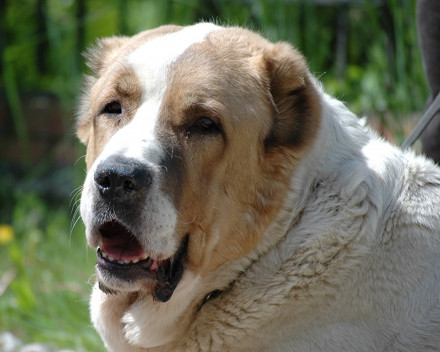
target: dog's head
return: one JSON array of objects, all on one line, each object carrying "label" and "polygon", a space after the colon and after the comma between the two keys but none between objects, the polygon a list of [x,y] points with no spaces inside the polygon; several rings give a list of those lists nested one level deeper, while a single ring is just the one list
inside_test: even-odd
[{"label": "dog's head", "polygon": [[302,56],[285,43],[272,44],[256,34],[243,29],[218,27],[210,24],[199,24],[189,27],[168,26],[144,32],[131,38],[115,37],[102,40],[86,55],[93,74],[88,77],[81,103],[77,128],[78,137],[87,145],[87,170],[80,210],[86,226],[88,244],[98,249],[97,274],[103,289],[114,291],[150,291],[160,302],[169,300],[186,269],[205,278],[224,264],[249,254],[257,245],[266,228],[276,219],[290,186],[290,180],[304,153],[313,142],[320,122],[320,106],[319,95]]}]

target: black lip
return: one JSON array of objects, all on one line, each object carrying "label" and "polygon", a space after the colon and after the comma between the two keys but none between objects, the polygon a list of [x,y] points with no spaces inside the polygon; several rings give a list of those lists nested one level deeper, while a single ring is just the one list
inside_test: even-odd
[{"label": "black lip", "polygon": [[181,279],[184,271],[184,265],[186,261],[186,257],[189,238],[187,234],[183,240],[178,250],[172,258],[171,258],[169,267],[165,269],[162,265],[158,269],[158,281],[156,285],[154,290],[154,294],[155,298],[159,301],[164,302],[168,301],[171,297],[174,291]]},{"label": "black lip", "polygon": [[149,258],[140,261],[136,263],[122,264],[119,263],[114,261],[111,261],[104,257],[100,248],[99,247],[97,251],[98,259],[97,264],[117,268],[123,270],[127,270],[140,269],[149,270],[151,266],[153,263],[153,259]]},{"label": "black lip", "polygon": [[153,294],[156,299],[161,302],[166,302],[171,298],[174,291],[181,279],[183,274],[187,255],[188,239],[188,234],[183,239],[179,248],[172,258],[160,262],[158,269],[154,271],[150,270],[154,259],[148,258],[133,264],[120,264],[104,258],[100,249],[97,250],[98,259],[96,265],[97,269],[103,274],[103,277],[112,277],[128,283],[144,280],[154,282]]},{"label": "black lip", "polygon": [[147,279],[156,280],[157,278],[156,272],[150,270],[153,260],[149,258],[145,260],[140,261],[134,264],[120,264],[116,262],[111,261],[103,257],[102,253],[99,248],[97,251],[98,258],[96,264],[97,268],[104,273],[112,276],[116,277],[125,281],[135,281],[141,279]]}]

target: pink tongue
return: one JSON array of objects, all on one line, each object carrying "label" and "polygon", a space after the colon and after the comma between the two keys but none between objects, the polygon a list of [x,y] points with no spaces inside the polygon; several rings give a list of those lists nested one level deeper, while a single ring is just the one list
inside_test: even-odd
[{"label": "pink tongue", "polygon": [[117,221],[111,221],[103,224],[99,230],[102,236],[102,246],[101,251],[116,260],[121,261],[130,261],[136,259],[141,259],[144,254],[144,250],[139,242],[131,232],[127,228]]},{"label": "pink tongue", "polygon": [[101,250],[106,254],[119,261],[130,261],[136,259],[140,259],[144,255],[144,251],[141,245],[135,237],[130,232],[130,231],[117,221],[111,221],[103,224],[99,230],[102,236],[102,246]]},{"label": "pink tongue", "polygon": [[121,261],[130,261],[136,259],[141,259],[144,254],[144,251],[137,240],[133,237],[130,236],[129,239],[122,237],[103,238],[103,244],[101,249],[102,251],[116,260]]}]

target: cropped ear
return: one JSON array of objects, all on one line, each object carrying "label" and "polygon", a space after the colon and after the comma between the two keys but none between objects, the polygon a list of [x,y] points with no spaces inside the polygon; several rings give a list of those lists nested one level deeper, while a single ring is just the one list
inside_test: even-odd
[{"label": "cropped ear", "polygon": [[320,98],[317,88],[310,73],[304,58],[301,54],[286,43],[276,43],[264,54],[265,68],[268,76],[270,93],[274,106],[275,113],[273,125],[271,132],[266,139],[266,147],[276,146],[299,147],[305,146],[313,139],[319,126],[321,109]]},{"label": "cropped ear", "polygon": [[86,74],[83,78],[83,86],[82,91],[77,103],[76,120],[76,134],[78,138],[84,145],[88,145],[89,138],[91,133],[92,121],[90,101],[89,95],[93,85],[97,79],[94,77]]},{"label": "cropped ear", "polygon": [[120,36],[114,36],[97,40],[96,44],[92,46],[83,54],[86,60],[87,65],[88,65],[96,76],[100,76],[104,67],[108,66],[115,57],[118,52],[121,48],[127,41],[130,37]]},{"label": "cropped ear", "polygon": [[118,52],[130,37],[119,37],[115,36],[106,38],[100,39],[84,53],[87,65],[92,69],[92,75],[85,75],[83,79],[83,87],[81,96],[78,102],[78,106],[76,128],[76,133],[79,139],[83,144],[87,145],[89,140],[92,123],[92,118],[90,114],[90,92],[93,86],[101,75],[106,67],[115,59]]}]

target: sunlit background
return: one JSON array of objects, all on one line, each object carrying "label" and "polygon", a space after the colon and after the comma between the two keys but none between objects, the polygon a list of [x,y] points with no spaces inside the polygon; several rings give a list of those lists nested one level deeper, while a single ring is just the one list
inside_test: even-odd
[{"label": "sunlit background", "polygon": [[312,72],[322,81],[327,91],[341,99],[355,112],[367,116],[378,131],[394,143],[401,143],[423,110],[428,91],[419,52],[415,22],[415,0],[362,1],[322,0],[297,1],[293,0],[128,0],[111,1],[95,0],[0,0],[0,7],[0,152],[0,333],[10,332],[24,343],[41,342],[59,349],[66,348],[76,351],[103,351],[103,346],[90,324],[88,314],[88,297],[91,286],[95,254],[86,247],[83,227],[77,210],[81,183],[85,174],[84,149],[75,139],[74,124],[82,73],[87,71],[81,53],[99,37],[122,34],[129,35],[166,23],[185,24],[208,20],[230,25],[242,25],[260,32],[272,40],[287,40],[303,52],[307,58]]}]

